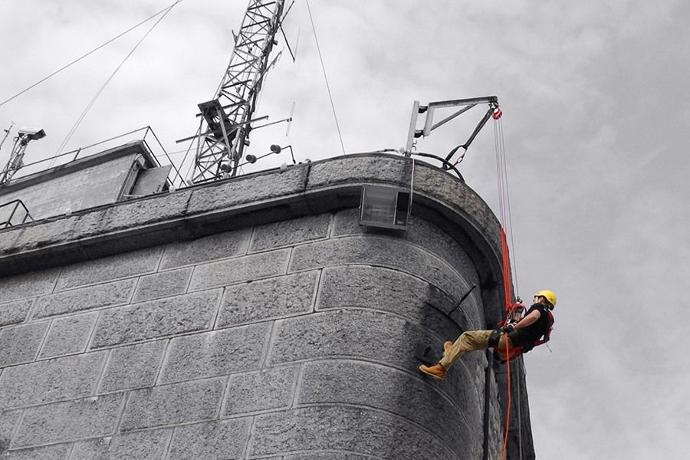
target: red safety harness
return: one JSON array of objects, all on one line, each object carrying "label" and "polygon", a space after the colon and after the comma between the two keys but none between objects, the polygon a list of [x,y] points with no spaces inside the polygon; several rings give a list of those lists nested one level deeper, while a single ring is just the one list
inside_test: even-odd
[{"label": "red safety harness", "polygon": [[[497,353],[498,356],[501,362],[511,361],[522,354],[530,351],[535,347],[547,343],[550,339],[550,338],[555,320],[554,316],[550,310],[547,310],[547,326],[545,332],[539,339],[535,340],[531,343],[521,346],[511,346],[507,352],[507,356],[505,357]],[[521,320],[525,315],[526,309],[522,303],[518,302],[513,305],[509,310],[505,320],[499,325],[499,330],[506,326],[515,324]]]}]

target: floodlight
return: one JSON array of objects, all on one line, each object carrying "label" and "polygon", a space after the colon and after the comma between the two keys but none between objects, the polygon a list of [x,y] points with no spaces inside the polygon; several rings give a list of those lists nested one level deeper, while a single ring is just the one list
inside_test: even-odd
[{"label": "floodlight", "polygon": [[360,208],[360,225],[371,227],[406,230],[410,212],[411,196],[410,191],[404,188],[388,186],[369,185],[365,185],[362,189]]}]

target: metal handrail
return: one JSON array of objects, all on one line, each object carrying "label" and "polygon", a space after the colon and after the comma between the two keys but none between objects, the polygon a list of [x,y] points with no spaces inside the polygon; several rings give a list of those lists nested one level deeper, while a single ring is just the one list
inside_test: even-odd
[{"label": "metal handrail", "polygon": [[[16,225],[20,225],[25,223],[29,220],[34,221],[30,214],[26,206],[21,199],[17,199],[1,205],[0,206],[0,217],[2,214],[2,209],[10,206],[14,205],[7,220],[3,221],[0,221],[0,229],[5,228],[12,227]],[[17,211],[20,206],[25,211],[23,219],[19,222],[14,223],[13,219]]]}]

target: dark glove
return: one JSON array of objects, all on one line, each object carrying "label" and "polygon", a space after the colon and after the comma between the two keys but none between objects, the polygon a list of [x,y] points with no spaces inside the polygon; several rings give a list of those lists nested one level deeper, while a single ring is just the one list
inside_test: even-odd
[{"label": "dark glove", "polygon": [[513,324],[509,324],[504,326],[500,329],[504,332],[508,333],[512,332],[515,328]]}]

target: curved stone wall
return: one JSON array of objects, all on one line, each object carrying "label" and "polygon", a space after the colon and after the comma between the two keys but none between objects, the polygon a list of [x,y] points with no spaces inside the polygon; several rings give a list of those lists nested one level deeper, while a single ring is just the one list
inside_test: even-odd
[{"label": "curved stone wall", "polygon": [[[0,241],[24,241],[25,246],[10,245],[0,263],[35,269],[0,279],[0,409],[0,449],[13,458],[303,458],[479,459],[499,457],[501,424],[495,380],[483,353],[466,354],[443,382],[431,381],[417,372],[419,348],[441,349],[442,342],[469,328],[483,328],[493,321],[499,293],[495,235],[481,233],[494,225],[485,207],[477,218],[477,195],[455,196],[467,186],[428,166],[417,165],[414,215],[406,233],[367,230],[359,225],[355,204],[360,183],[401,183],[405,160],[386,156],[335,159],[287,172],[291,179],[282,183],[280,172],[216,184],[64,217],[62,232],[58,220],[35,224],[13,236],[0,233]],[[45,269],[35,255],[47,251],[83,261]],[[253,186],[274,186],[259,200],[242,200],[242,190],[254,190]],[[126,227],[120,219],[98,222],[94,214],[130,219]],[[122,232],[140,241],[124,243]],[[180,203],[175,213],[164,203]],[[28,241],[27,230],[38,239]]]}]

